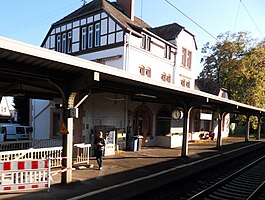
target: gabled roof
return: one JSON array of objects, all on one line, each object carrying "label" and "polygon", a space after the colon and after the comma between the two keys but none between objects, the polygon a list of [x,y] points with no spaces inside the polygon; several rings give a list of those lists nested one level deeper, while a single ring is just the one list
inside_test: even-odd
[{"label": "gabled roof", "polygon": [[184,31],[191,35],[193,37],[195,45],[196,50],[197,48],[197,46],[194,34],[193,34],[185,29],[186,28],[176,23],[171,23],[173,24],[169,24],[153,28],[149,28],[150,31],[156,34],[167,41],[176,39],[178,35],[179,35],[181,31]]},{"label": "gabled roof", "polygon": [[166,25],[165,25],[153,28],[150,28],[149,30],[154,33],[166,40],[170,40],[175,39],[178,35],[184,28],[185,27],[178,25],[180,24],[174,23]]},{"label": "gabled roof", "polygon": [[105,10],[107,12],[115,18],[125,26],[125,28],[131,28],[131,30],[134,26],[142,28],[149,28],[150,26],[142,20],[137,17],[134,17],[134,21],[133,21],[126,15],[124,13],[121,7],[115,2],[109,2],[106,0],[93,0],[93,1],[83,6],[60,20],[54,23],[53,26],[68,22],[81,17],[83,16],[87,16],[88,14],[96,12],[101,10]]},{"label": "gabled roof", "polygon": [[108,13],[118,21],[120,22],[124,29],[125,28],[132,29],[137,31],[139,29],[146,28],[150,28],[150,26],[142,20],[135,16],[133,21],[125,14],[124,13],[121,7],[115,2],[110,2],[106,0],[94,0],[89,3],[74,11],[68,15],[56,22],[52,24],[52,25],[41,45],[42,46],[44,46],[46,38],[47,38],[54,27],[73,21],[76,19],[79,19],[95,12],[104,11]]}]

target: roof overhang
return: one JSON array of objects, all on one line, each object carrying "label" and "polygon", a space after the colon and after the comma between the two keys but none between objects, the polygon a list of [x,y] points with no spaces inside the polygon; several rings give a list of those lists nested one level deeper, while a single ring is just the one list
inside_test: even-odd
[{"label": "roof overhang", "polygon": [[[265,110],[220,97],[200,91],[188,89],[169,84],[138,75],[132,74],[125,71],[83,59],[35,46],[9,39],[0,37],[0,96],[11,96],[26,95],[31,98],[50,99],[62,97],[62,90],[66,91],[66,95],[72,92],[82,92],[87,93],[88,91],[97,92],[103,92],[107,91],[130,95],[134,100],[155,102],[171,104],[175,105],[179,102],[184,102],[190,105],[203,106],[210,106],[223,109],[228,112],[248,113],[253,114],[265,113]],[[95,72],[100,76],[99,82],[94,79]]]}]

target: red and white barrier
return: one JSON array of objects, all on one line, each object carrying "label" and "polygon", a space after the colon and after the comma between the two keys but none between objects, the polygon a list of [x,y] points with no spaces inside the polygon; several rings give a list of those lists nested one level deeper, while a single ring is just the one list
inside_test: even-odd
[{"label": "red and white barrier", "polygon": [[50,188],[50,170],[49,161],[47,160],[43,160],[37,159],[39,160],[24,160],[8,161],[4,161],[0,162],[0,177],[1,175],[0,184],[0,192],[4,192],[20,190],[25,190],[45,188]]}]

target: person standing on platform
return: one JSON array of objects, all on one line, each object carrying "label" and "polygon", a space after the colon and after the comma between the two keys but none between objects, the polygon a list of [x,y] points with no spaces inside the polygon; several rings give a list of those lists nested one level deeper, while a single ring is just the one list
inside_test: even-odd
[{"label": "person standing on platform", "polygon": [[105,140],[103,138],[103,132],[101,131],[99,131],[97,136],[94,142],[95,147],[95,151],[97,163],[100,171],[101,169],[102,171],[103,158],[105,146]]}]

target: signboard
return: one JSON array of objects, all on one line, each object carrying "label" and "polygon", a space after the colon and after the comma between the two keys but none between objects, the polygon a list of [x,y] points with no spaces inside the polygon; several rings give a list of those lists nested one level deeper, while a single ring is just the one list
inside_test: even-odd
[{"label": "signboard", "polygon": [[72,118],[78,118],[78,108],[70,108],[69,111],[69,117]]},{"label": "signboard", "polygon": [[61,122],[60,133],[63,134],[67,134],[68,132],[66,125],[64,121]]},{"label": "signboard", "polygon": [[212,120],[212,114],[202,113],[200,113],[200,119],[203,120]]},{"label": "signboard", "polygon": [[115,155],[115,131],[110,131],[106,132],[106,141],[105,152],[105,156],[114,155]]}]

